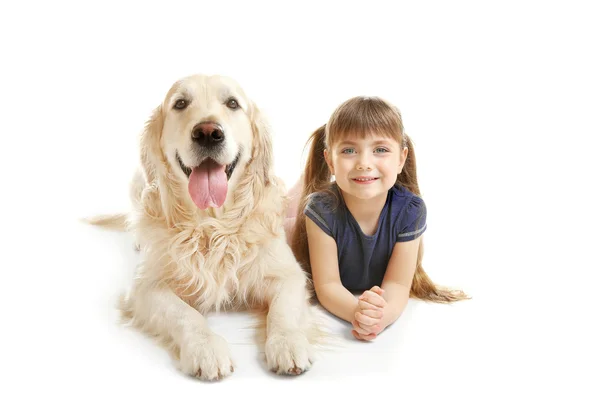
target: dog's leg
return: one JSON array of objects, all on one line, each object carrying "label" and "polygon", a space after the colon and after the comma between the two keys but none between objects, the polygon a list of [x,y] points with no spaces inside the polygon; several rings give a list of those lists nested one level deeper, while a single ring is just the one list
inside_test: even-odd
[{"label": "dog's leg", "polygon": [[267,336],[265,350],[267,365],[273,371],[279,374],[300,374],[308,369],[314,360],[313,358],[314,352],[308,338],[308,333],[312,326],[307,295],[305,275],[296,263],[287,265],[288,272],[272,281],[268,294],[271,299],[269,303],[269,310],[267,316]]},{"label": "dog's leg", "polygon": [[204,316],[181,299],[169,289],[157,287],[142,286],[137,288],[132,298],[126,301],[127,314],[133,318],[134,323],[152,335],[156,335],[165,340],[171,341],[178,347],[180,368],[184,373],[205,380],[217,380],[229,375],[234,371],[234,365],[232,361],[228,345],[224,338],[211,331]]}]

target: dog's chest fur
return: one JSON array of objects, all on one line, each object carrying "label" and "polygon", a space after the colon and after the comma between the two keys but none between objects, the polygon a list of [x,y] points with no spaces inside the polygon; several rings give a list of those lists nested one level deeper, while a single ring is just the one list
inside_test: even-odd
[{"label": "dog's chest fur", "polygon": [[208,311],[215,308],[234,308],[240,304],[253,306],[262,302],[252,299],[252,287],[256,285],[256,278],[264,278],[265,268],[259,261],[258,255],[263,252],[276,235],[261,224],[255,223],[250,219],[236,227],[226,228],[220,221],[214,220],[203,221],[199,226],[179,228],[174,233],[172,229],[163,236],[164,241],[155,244],[157,250],[162,248],[167,260],[167,265],[161,274],[161,281],[166,284],[188,303],[201,311]]},{"label": "dog's chest fur", "polygon": [[[144,242],[145,261],[153,266],[152,270],[158,281],[168,286],[181,298],[202,312],[242,304],[247,306],[263,303],[252,299],[254,295],[262,292],[253,292],[256,286],[264,286],[270,282],[263,279],[268,268],[264,256],[269,253],[274,241],[286,239],[283,230],[283,212],[282,193],[276,185],[262,193],[261,206],[247,210],[242,202],[219,214],[199,213],[195,210],[177,206],[177,202],[162,203],[160,196],[177,197],[166,193],[159,195],[159,190],[149,187],[142,202],[135,229]],[[248,195],[258,198],[258,194],[248,191]]]}]

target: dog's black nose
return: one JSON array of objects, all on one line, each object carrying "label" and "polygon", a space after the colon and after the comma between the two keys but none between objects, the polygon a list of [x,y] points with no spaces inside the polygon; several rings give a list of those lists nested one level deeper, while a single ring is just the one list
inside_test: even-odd
[{"label": "dog's black nose", "polygon": [[192,139],[197,143],[202,146],[206,146],[207,147],[215,145],[223,141],[225,136],[224,137],[224,132],[220,124],[213,122],[207,122],[209,121],[199,123],[193,128],[192,133]]}]

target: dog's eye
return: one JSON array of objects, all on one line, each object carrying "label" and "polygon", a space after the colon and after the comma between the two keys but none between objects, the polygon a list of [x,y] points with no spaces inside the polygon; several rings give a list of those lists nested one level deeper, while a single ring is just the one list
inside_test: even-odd
[{"label": "dog's eye", "polygon": [[174,109],[181,110],[187,107],[188,103],[188,101],[184,99],[178,99],[175,103],[173,107]]},{"label": "dog's eye", "polygon": [[233,110],[239,108],[239,104],[237,100],[234,98],[229,98],[226,103],[227,107]]}]

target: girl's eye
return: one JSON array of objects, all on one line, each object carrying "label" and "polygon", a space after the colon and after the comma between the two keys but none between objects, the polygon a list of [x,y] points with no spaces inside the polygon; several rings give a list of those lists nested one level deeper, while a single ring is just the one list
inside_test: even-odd
[{"label": "girl's eye", "polygon": [[387,148],[383,147],[379,147],[375,149],[376,153],[386,153],[390,151]]},{"label": "girl's eye", "polygon": [[342,150],[342,153],[345,154],[350,154],[354,153],[354,148],[346,148]]}]

